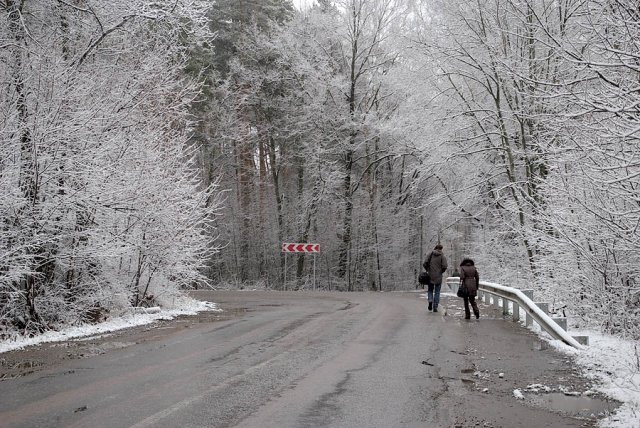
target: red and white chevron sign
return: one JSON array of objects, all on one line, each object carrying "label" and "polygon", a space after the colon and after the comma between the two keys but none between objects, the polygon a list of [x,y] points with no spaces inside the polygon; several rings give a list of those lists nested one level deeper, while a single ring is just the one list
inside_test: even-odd
[{"label": "red and white chevron sign", "polygon": [[282,243],[282,252],[295,252],[316,253],[320,253],[320,244],[298,243]]}]

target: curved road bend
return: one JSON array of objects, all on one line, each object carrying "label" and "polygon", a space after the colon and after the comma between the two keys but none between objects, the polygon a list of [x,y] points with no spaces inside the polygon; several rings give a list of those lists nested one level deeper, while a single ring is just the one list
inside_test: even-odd
[{"label": "curved road bend", "polygon": [[442,307],[449,313],[427,313],[425,301],[418,293],[220,292],[197,292],[196,297],[216,302],[226,311],[222,315],[206,313],[165,323],[149,331],[145,340],[131,339],[131,331],[118,333],[103,340],[116,344],[104,353],[87,358],[61,361],[42,371],[0,383],[0,427],[386,427],[584,427],[592,424],[531,406],[513,398],[513,390],[535,383],[576,388],[585,383],[573,370],[567,358],[541,345],[534,335],[481,305],[482,317],[479,322],[462,320],[459,298],[445,297]]}]

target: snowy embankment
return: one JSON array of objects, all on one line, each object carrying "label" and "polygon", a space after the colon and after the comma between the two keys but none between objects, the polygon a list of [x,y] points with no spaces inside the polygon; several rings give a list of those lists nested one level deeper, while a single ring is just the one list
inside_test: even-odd
[{"label": "snowy embankment", "polygon": [[585,350],[576,351],[558,341],[553,341],[553,345],[575,355],[577,363],[586,377],[594,381],[594,388],[611,398],[623,402],[622,406],[613,414],[600,421],[600,427],[617,428],[640,428],[640,345],[637,341],[621,339],[593,331],[581,331],[577,334],[588,335],[590,344]]},{"label": "snowy embankment", "polygon": [[[573,356],[578,367],[586,378],[594,381],[593,389],[613,399],[623,403],[614,413],[599,421],[599,426],[605,428],[640,428],[640,342],[632,340],[627,340],[590,330],[573,330],[572,334],[589,336],[589,345],[580,350],[575,349],[559,340],[554,340],[538,326],[534,324],[528,328],[536,333],[559,351]],[[514,389],[514,397],[521,399],[522,391]],[[593,391],[587,391],[581,395],[590,395]]]},{"label": "snowy embankment", "polygon": [[181,315],[193,315],[203,311],[220,311],[215,303],[200,301],[187,297],[181,297],[172,309],[148,308],[132,308],[129,314],[108,320],[98,324],[87,324],[75,327],[70,327],[60,331],[52,331],[33,337],[21,337],[14,339],[0,342],[0,353],[16,350],[41,343],[61,341],[98,334],[107,333],[132,327],[151,323],[157,320],[169,320]]}]

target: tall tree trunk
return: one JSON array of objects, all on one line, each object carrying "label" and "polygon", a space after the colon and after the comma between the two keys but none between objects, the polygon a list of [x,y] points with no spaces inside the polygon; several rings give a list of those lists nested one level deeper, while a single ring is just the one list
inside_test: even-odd
[{"label": "tall tree trunk", "polygon": [[[305,214],[305,221],[301,236],[300,237],[300,242],[308,242],[313,222],[314,222],[317,211],[320,193],[320,188],[321,184],[319,179],[316,179],[312,192],[311,202]],[[305,253],[301,253],[298,258],[297,273],[297,277],[300,278],[303,274],[305,258]],[[300,183],[304,176],[304,167],[300,165],[299,174]]]},{"label": "tall tree trunk", "polygon": [[343,190],[344,212],[343,222],[340,239],[338,269],[338,277],[343,278],[348,268],[348,253],[351,247],[352,229],[353,204],[351,186],[351,177],[353,166],[353,151],[350,149],[345,152],[345,168],[342,189]]},{"label": "tall tree trunk", "polygon": [[[14,43],[11,48],[13,60],[12,80],[15,88],[20,140],[20,154],[19,187],[24,200],[24,204],[16,216],[16,226],[22,229],[32,227],[28,217],[33,216],[38,199],[37,166],[37,155],[36,150],[29,126],[29,113],[27,101],[27,92],[24,81],[24,60],[23,55],[27,55],[27,50],[25,44],[26,33],[23,25],[21,13],[22,3],[15,0],[7,0],[6,4],[9,27]],[[21,281],[21,288],[24,292],[25,304],[28,316],[33,323],[39,323],[40,318],[35,307],[35,299],[40,293],[40,287],[34,274],[26,274]],[[28,245],[25,251],[25,258],[28,263],[32,263],[31,271],[37,271],[36,261],[43,250],[38,246]]]},{"label": "tall tree trunk", "polygon": [[[270,136],[269,139],[269,159],[271,171],[271,176],[273,183],[273,187],[275,195],[276,205],[276,210],[278,229],[277,234],[279,243],[283,243],[283,225],[284,221],[283,212],[283,198],[281,193],[280,184],[279,163],[276,155],[277,151],[275,139]],[[285,269],[284,256],[281,255],[280,260],[282,276],[282,281],[284,281],[284,269]],[[284,287],[284,282],[283,283],[283,289]]]},{"label": "tall tree trunk", "polygon": [[[251,113],[248,106],[244,106],[239,98],[237,101],[240,114],[239,119],[244,130],[240,136],[240,141],[236,143],[237,155],[237,168],[239,211],[240,222],[239,227],[240,231],[239,254],[240,263],[239,270],[239,276],[241,281],[247,281],[250,277],[250,271],[253,266],[251,254],[251,244],[255,239],[252,232],[253,228],[252,225],[251,216],[255,211],[255,207],[252,203],[254,197],[253,193],[255,164],[254,159]],[[243,96],[242,91],[238,96]]]},{"label": "tall tree trunk", "polygon": [[[339,248],[338,276],[343,279],[348,268],[348,254],[351,247],[352,231],[353,201],[353,195],[351,182],[353,169],[355,140],[358,134],[357,131],[352,129],[350,133],[348,145],[344,154],[344,167],[343,190],[344,212],[342,229],[341,234],[341,242]],[[351,44],[350,78],[349,97],[349,118],[351,122],[351,127],[355,126],[356,106],[356,86],[358,77],[357,70],[358,49],[359,19],[360,10],[356,8],[355,2],[352,2],[352,28],[354,32]]]}]

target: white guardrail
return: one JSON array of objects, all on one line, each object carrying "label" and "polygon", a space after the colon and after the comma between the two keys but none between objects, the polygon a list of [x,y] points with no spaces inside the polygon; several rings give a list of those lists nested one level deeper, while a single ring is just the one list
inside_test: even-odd
[{"label": "white guardrail", "polygon": [[[509,302],[511,302],[513,319],[520,320],[520,307],[525,311],[525,322],[528,327],[533,319],[540,327],[555,339],[560,340],[569,345],[577,349],[584,349],[584,346],[577,339],[581,340],[586,345],[588,342],[588,338],[581,336],[571,336],[566,330],[566,318],[556,319],[551,318],[539,305],[544,305],[548,309],[548,304],[537,304],[533,302],[533,290],[521,290],[493,283],[481,281],[480,286],[479,295],[488,293],[487,297],[494,296],[494,306],[498,308],[500,307],[498,299],[502,299],[502,308],[504,316],[509,314]],[[460,277],[449,277],[446,281],[449,287],[455,294],[460,281]],[[561,322],[564,326],[564,329],[559,325],[557,321]],[[484,294],[483,299],[487,304],[492,302],[484,300]]]}]

